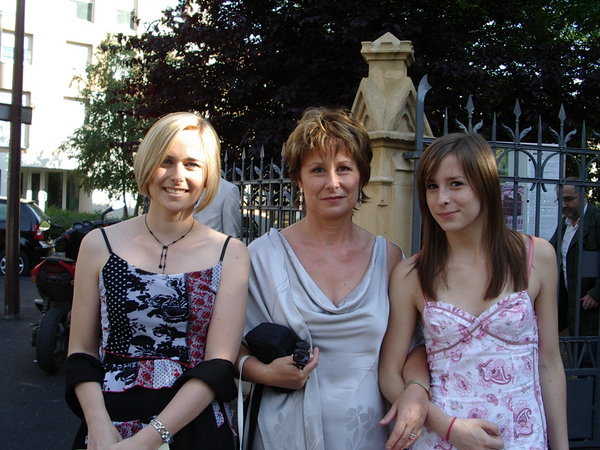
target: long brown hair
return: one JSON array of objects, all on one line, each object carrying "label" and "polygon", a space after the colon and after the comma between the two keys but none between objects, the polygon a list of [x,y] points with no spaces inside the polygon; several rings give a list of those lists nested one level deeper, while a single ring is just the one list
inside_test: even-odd
[{"label": "long brown hair", "polygon": [[516,291],[526,289],[528,285],[526,251],[522,235],[506,227],[502,209],[499,176],[495,156],[488,142],[478,134],[469,134],[455,133],[441,137],[428,146],[421,157],[416,174],[416,182],[422,218],[422,248],[415,264],[424,295],[433,300],[438,286],[447,286],[448,241],[445,233],[435,220],[428,208],[426,198],[426,187],[445,157],[451,154],[455,155],[462,166],[469,183],[480,200],[483,217],[483,243],[490,275],[484,299],[495,299],[510,281]]}]

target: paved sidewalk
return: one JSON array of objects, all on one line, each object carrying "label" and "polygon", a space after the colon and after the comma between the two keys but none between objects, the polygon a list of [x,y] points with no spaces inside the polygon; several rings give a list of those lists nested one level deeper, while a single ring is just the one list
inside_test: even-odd
[{"label": "paved sidewalk", "polygon": [[32,322],[39,320],[40,314],[32,301],[37,295],[36,288],[29,277],[20,277],[20,318],[10,320],[4,319],[4,277],[0,277],[0,447],[4,450],[55,450],[69,449],[79,422],[76,416],[69,410],[64,401],[64,370],[50,376],[40,369],[35,362],[35,348],[31,346]]}]

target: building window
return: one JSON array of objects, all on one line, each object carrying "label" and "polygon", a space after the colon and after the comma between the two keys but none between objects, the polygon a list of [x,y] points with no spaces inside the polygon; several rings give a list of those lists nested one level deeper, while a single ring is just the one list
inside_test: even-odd
[{"label": "building window", "polygon": [[31,199],[35,201],[35,202],[39,204],[40,203],[39,198],[39,194],[41,186],[41,176],[40,172],[32,172],[31,175]]},{"label": "building window", "polygon": [[80,182],[77,176],[72,172],[68,172],[67,177],[67,189],[66,208],[71,211],[79,211],[79,200]]},{"label": "building window", "polygon": [[92,46],[90,45],[67,42],[66,48],[66,52],[64,61],[66,61],[70,70],[67,70],[68,75],[67,86],[72,87],[73,78],[76,77],[80,77],[85,78],[87,66],[91,63],[92,53]]},{"label": "building window", "polygon": [[64,97],[64,103],[61,110],[62,120],[56,124],[56,132],[66,139],[73,134],[75,130],[83,125],[85,114],[85,107],[82,102],[74,98]]},{"label": "building window", "polygon": [[[8,31],[2,31],[0,38],[0,62],[5,63],[14,63],[15,43],[15,36],[14,32]],[[29,34],[24,35],[24,64],[32,64],[32,43],[33,37]]]},{"label": "building window", "polygon": [[116,11],[116,21],[117,25],[121,27],[125,27],[134,30],[135,28],[135,16],[136,18],[135,0],[121,0],[118,4]]},{"label": "building window", "polygon": [[51,171],[47,173],[47,203],[46,207],[53,206],[58,208],[63,209],[63,172]]},{"label": "building window", "polygon": [[[0,121],[0,147],[9,147],[10,143],[10,122],[6,121]],[[28,148],[29,144],[29,126],[31,125],[22,124],[21,131],[21,148],[24,149]],[[12,102],[12,95],[11,91],[1,90],[0,93],[0,103],[11,104]],[[22,106],[30,106],[30,93],[24,93],[22,99]]]},{"label": "building window", "polygon": [[93,22],[93,14],[94,4],[93,0],[70,0],[73,10],[73,16],[79,19],[81,19],[89,22]]}]

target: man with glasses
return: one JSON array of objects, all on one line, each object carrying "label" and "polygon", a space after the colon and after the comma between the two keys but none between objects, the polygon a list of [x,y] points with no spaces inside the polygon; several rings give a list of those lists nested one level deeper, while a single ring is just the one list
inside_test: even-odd
[{"label": "man with glasses", "polygon": [[[600,209],[588,203],[583,187],[566,184],[562,190],[562,199],[557,186],[557,201],[561,204],[564,221],[561,228],[562,240],[557,248],[559,226],[550,241],[557,250],[560,258],[560,266],[559,279],[560,283],[559,300],[559,329],[562,330],[568,326],[570,335],[575,335],[575,325],[576,310],[581,304],[579,334],[583,336],[598,335],[598,325],[600,294],[600,273],[596,273],[594,277],[580,277],[581,283],[580,298],[576,298],[577,280],[579,269],[579,247],[578,242],[581,236],[578,230],[581,223],[580,217],[583,213],[583,251],[600,251]],[[588,262],[584,259],[582,270]],[[566,180],[576,180],[572,176]]]}]

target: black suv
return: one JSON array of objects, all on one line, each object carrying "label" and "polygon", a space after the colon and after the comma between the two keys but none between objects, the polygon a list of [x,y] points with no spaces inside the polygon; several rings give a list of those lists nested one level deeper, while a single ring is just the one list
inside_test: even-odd
[{"label": "black suv", "polygon": [[[39,207],[35,202],[21,199],[20,204],[20,234],[19,273],[22,275],[27,275],[32,267],[39,262],[40,259],[48,254],[52,246],[52,240],[50,236],[50,231],[51,223],[50,219]],[[0,274],[4,276],[6,264],[5,253],[6,237],[7,215],[7,201],[6,197],[0,197]]]}]

